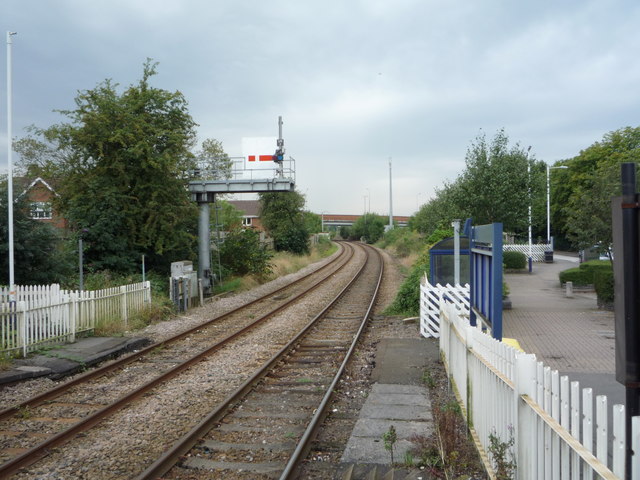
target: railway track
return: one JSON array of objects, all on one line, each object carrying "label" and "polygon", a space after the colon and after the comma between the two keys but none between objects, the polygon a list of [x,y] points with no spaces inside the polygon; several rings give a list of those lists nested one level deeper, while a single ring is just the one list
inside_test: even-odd
[{"label": "railway track", "polygon": [[267,321],[314,289],[331,282],[354,256],[353,246],[346,245],[334,261],[294,283],[281,288],[236,309],[219,316],[206,323],[120,359],[104,367],[91,371],[38,396],[0,412],[0,462],[0,477],[4,478],[36,462],[82,432],[102,422],[107,418],[158,387],[212,355],[253,329],[266,325]]},{"label": "railway track", "polygon": [[383,274],[383,262],[379,252],[367,246],[368,260],[349,284],[313,319],[275,355],[262,365],[245,383],[213,410],[195,427],[185,435],[139,476],[137,480],[157,478],[177,479],[184,478],[266,479],[278,478],[282,479],[295,478],[299,462],[304,459],[315,433],[325,415],[334,390],[364,328],[372,310]]}]

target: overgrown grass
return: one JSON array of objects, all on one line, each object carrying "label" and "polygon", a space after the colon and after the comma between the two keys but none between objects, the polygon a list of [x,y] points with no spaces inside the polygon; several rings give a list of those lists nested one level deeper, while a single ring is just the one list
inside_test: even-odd
[{"label": "overgrown grass", "polygon": [[98,321],[95,327],[94,334],[97,336],[120,336],[127,332],[132,331],[140,330],[149,325],[157,323],[166,320],[172,316],[174,312],[173,305],[164,297],[159,299],[155,299],[141,310],[130,315],[126,322],[120,317],[111,317]]}]

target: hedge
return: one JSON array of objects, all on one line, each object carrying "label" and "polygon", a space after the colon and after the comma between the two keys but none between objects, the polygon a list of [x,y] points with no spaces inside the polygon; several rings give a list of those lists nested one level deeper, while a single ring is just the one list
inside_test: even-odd
[{"label": "hedge", "polygon": [[559,273],[559,277],[561,284],[570,281],[577,286],[594,285],[595,283],[594,278],[597,272],[612,272],[612,265],[610,261],[592,260],[593,261],[583,262],[579,267],[566,270]]},{"label": "hedge", "polygon": [[599,306],[611,306],[614,301],[614,278],[612,268],[608,271],[604,270],[596,270],[594,277],[594,285],[597,295]]},{"label": "hedge", "polygon": [[526,255],[520,252],[514,251],[504,251],[503,254],[503,262],[505,269],[515,270],[516,269],[522,269],[526,268],[527,264],[527,259]]}]

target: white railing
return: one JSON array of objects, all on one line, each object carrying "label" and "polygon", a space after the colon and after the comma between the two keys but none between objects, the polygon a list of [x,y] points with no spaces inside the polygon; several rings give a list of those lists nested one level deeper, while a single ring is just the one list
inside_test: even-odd
[{"label": "white railing", "polygon": [[470,291],[469,284],[453,286],[449,284],[443,286],[439,284],[431,285],[428,280],[425,274],[420,282],[420,333],[427,338],[431,337],[438,338],[440,335],[440,305],[443,298],[452,303],[464,314],[469,315],[469,299]]},{"label": "white railing", "polygon": [[[545,262],[545,252],[553,250],[551,244],[533,244],[531,247],[531,252],[532,260],[536,262]],[[529,244],[503,244],[503,251],[516,251],[525,254],[528,258],[529,252]]]},{"label": "white railing", "polygon": [[130,314],[138,311],[151,301],[150,281],[94,291],[72,291],[62,290],[58,285],[31,287],[16,287],[16,301],[9,304],[9,293],[7,288],[0,288],[0,354],[25,354],[36,349],[43,344],[58,341],[74,341],[76,334],[93,330],[98,322],[113,318],[120,319],[126,323]]},{"label": "white railing", "polygon": [[[442,302],[442,314],[440,324],[440,348],[443,353],[447,370],[453,380],[460,401],[484,457],[491,459],[490,436],[494,435],[504,443],[514,440],[513,455],[517,468],[517,479],[584,479],[601,478],[612,479],[625,478],[625,414],[623,405],[613,405],[613,429],[609,428],[607,416],[607,396],[596,396],[594,409],[593,393],[591,388],[580,389],[579,382],[570,382],[569,378],[537,361],[535,355],[523,353],[490,337],[479,329],[469,325],[468,317],[462,314],[453,304]],[[640,416],[633,419],[633,451],[640,452]],[[640,453],[632,459],[632,479],[640,480]]]}]

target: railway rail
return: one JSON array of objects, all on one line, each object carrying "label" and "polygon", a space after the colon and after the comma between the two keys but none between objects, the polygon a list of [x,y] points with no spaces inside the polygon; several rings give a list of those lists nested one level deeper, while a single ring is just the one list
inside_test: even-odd
[{"label": "railway rail", "polygon": [[91,371],[40,395],[0,412],[0,437],[2,447],[0,451],[0,477],[4,477],[23,469],[41,459],[54,449],[107,418],[139,398],[221,349],[229,343],[261,325],[314,289],[331,282],[354,256],[354,248],[346,243],[337,259],[294,283],[274,291],[239,308],[218,316],[206,323],[186,331],[170,339],[157,343],[100,368]]},{"label": "railway rail", "polygon": [[266,362],[241,386],[212,411],[195,427],[185,435],[139,476],[137,480],[157,478],[223,478],[227,479],[294,478],[300,461],[304,458],[315,433],[326,413],[331,397],[371,313],[383,275],[383,260],[377,250],[367,247],[368,260],[349,283],[333,300],[275,355]]}]

